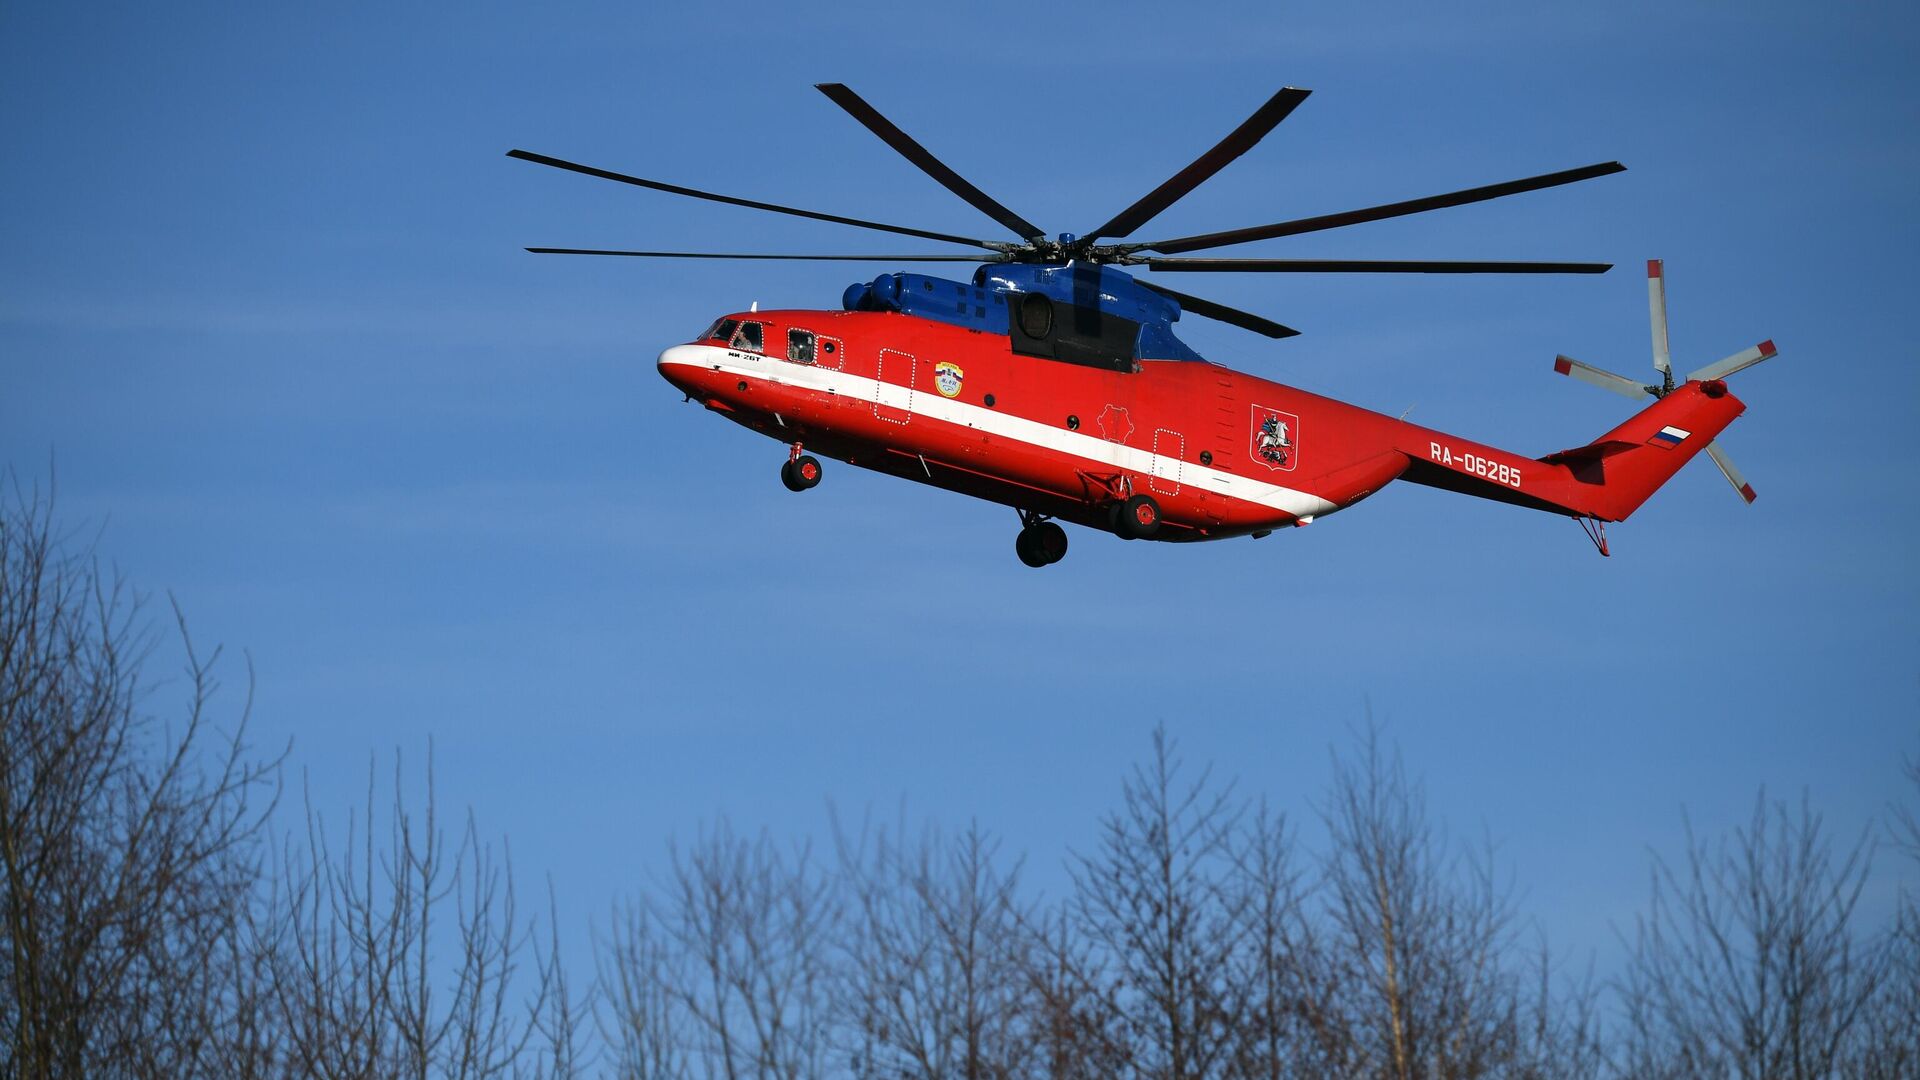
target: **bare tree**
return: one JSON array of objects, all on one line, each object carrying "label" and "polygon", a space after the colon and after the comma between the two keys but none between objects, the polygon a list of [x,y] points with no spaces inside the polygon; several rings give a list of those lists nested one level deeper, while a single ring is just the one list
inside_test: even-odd
[{"label": "bare tree", "polygon": [[1070,906],[1076,930],[1094,947],[1109,977],[1099,989],[1122,1020],[1136,1071],[1174,1080],[1217,1075],[1225,1069],[1248,1001],[1232,970],[1244,929],[1239,894],[1226,886],[1231,868],[1231,839],[1242,810],[1228,787],[1213,787],[1208,769],[1189,781],[1180,777],[1181,763],[1163,729],[1155,729],[1152,758],[1123,781],[1121,807],[1104,818],[1100,846],[1095,854],[1075,856],[1071,868],[1076,887]]},{"label": "bare tree", "polygon": [[1553,956],[1543,934],[1534,955],[1530,987],[1516,981],[1514,1038],[1511,1055],[1495,1073],[1502,1076],[1532,1080],[1586,1080],[1610,1075],[1611,1065],[1600,1019],[1600,990],[1589,967],[1578,981],[1556,980]]},{"label": "bare tree", "polygon": [[1028,985],[1031,1014],[1027,1023],[1034,1043],[1034,1074],[1061,1080],[1090,1080],[1128,1075],[1135,1071],[1135,1041],[1124,1012],[1111,991],[1110,963],[1078,933],[1073,917],[1064,911],[1042,911],[1023,918],[1021,969]]},{"label": "bare tree", "polygon": [[[1864,1012],[1845,1073],[1863,1080],[1891,1080],[1920,1074],[1920,900],[1909,885],[1903,886],[1894,900],[1894,913],[1881,943],[1879,983]],[[1913,868],[1920,868],[1920,799],[1888,807],[1887,831],[1889,844]],[[1906,761],[1909,798],[1920,796],[1920,758]]]},{"label": "bare tree", "polygon": [[676,946],[659,928],[645,903],[635,903],[616,909],[608,938],[598,948],[598,983],[600,1008],[595,1014],[597,1032],[612,1054],[615,1075],[624,1080],[676,1080],[691,1076],[690,1057],[691,1037],[683,1004],[687,973]]},{"label": "bare tree", "polygon": [[1233,1037],[1234,1047],[1229,1076],[1255,1078],[1331,1075],[1353,1056],[1345,1044],[1345,1026],[1332,1021],[1335,1003],[1319,929],[1309,917],[1307,901],[1310,884],[1296,862],[1294,837],[1283,815],[1272,812],[1263,801],[1233,834],[1234,869],[1230,887],[1235,890],[1244,926],[1242,947],[1234,963],[1234,978],[1247,999]]},{"label": "bare tree", "polygon": [[832,881],[817,870],[806,847],[784,856],[764,832],[752,841],[736,836],[724,819],[689,848],[672,848],[673,873],[667,895],[655,899],[648,913],[678,955],[669,973],[674,1003],[683,1018],[691,1052],[687,1060],[707,1074],[792,1080],[825,1073],[830,1040],[831,961],[840,912]]},{"label": "bare tree", "polygon": [[1496,1076],[1512,1062],[1516,998],[1507,963],[1511,909],[1495,879],[1490,853],[1477,859],[1456,854],[1428,823],[1422,790],[1406,776],[1400,757],[1383,752],[1376,727],[1362,733],[1357,761],[1333,756],[1331,793],[1321,812],[1330,844],[1320,867],[1330,933],[1323,954],[1333,1005],[1322,1021],[1330,1030],[1323,1043],[1339,1072],[1397,1078]]},{"label": "bare tree", "polygon": [[844,927],[845,964],[838,1010],[857,1072],[868,1076],[981,1079],[1029,1074],[1032,1045],[1025,1028],[1027,986],[1019,962],[1018,866],[1003,872],[995,865],[998,845],[973,826],[949,843],[931,828],[908,846],[883,831],[851,840],[836,828],[842,873],[850,903],[850,917]]},{"label": "bare tree", "polygon": [[245,741],[246,707],[221,731],[212,715],[218,650],[202,658],[174,612],[186,658],[181,713],[168,725],[142,712],[150,693],[141,672],[154,640],[143,630],[139,604],[119,579],[101,573],[87,551],[69,552],[53,530],[51,501],[12,485],[0,498],[0,1074],[20,1077],[233,1075],[271,1037],[260,1030],[253,969],[236,936],[259,874],[259,832],[275,796],[276,761],[254,759]]},{"label": "bare tree", "polygon": [[1910,893],[1901,895],[1884,943],[1880,985],[1867,1007],[1844,1073],[1865,1080],[1893,1080],[1920,1075],[1920,906]]},{"label": "bare tree", "polygon": [[376,792],[371,771],[365,812],[357,827],[350,817],[338,856],[318,814],[308,809],[306,843],[284,860],[285,903],[260,938],[273,963],[275,999],[288,1040],[287,1067],[295,1075],[329,1078],[384,1076],[481,1078],[548,1070],[525,1056],[559,978],[557,951],[541,956],[524,976],[520,969],[532,942],[533,926],[518,915],[509,862],[480,841],[471,814],[452,845],[439,822],[429,761],[425,805],[418,819],[406,799],[397,759],[384,848],[376,839]]},{"label": "bare tree", "polygon": [[592,1038],[596,988],[590,984],[584,995],[577,995],[565,965],[560,961],[561,943],[553,884],[548,880],[548,939],[543,951],[535,940],[534,969],[544,975],[546,990],[544,1001],[536,1000],[530,1012],[534,1035],[542,1045],[528,1054],[528,1060],[515,1062],[514,1075],[532,1080],[569,1080],[580,1075],[594,1059]]},{"label": "bare tree", "polygon": [[[438,816],[430,761],[422,805],[407,800],[397,759],[390,801],[370,768],[365,807],[332,832],[309,804],[304,833],[272,857],[263,832],[278,793],[277,765],[247,747],[245,704],[224,729],[215,721],[215,663],[178,630],[187,663],[172,724],[151,717],[143,666],[156,644],[127,588],[53,533],[48,501],[15,490],[0,513],[0,1077],[571,1078],[602,1064],[627,1080],[812,1077],[1277,1079],[1328,1075],[1415,1078],[1906,1077],[1920,1073],[1920,897],[1902,890],[1889,925],[1872,933],[1856,917],[1869,874],[1870,836],[1837,849],[1804,797],[1797,810],[1759,798],[1748,826],[1713,844],[1688,836],[1684,863],[1653,862],[1651,906],[1635,925],[1626,972],[1613,986],[1621,1033],[1603,1042],[1594,980],[1563,978],[1543,941],[1531,954],[1516,946],[1518,920],[1487,846],[1468,853],[1429,822],[1421,788],[1370,725],[1351,754],[1333,754],[1320,858],[1303,860],[1284,815],[1248,805],[1206,771],[1187,773],[1164,730],[1127,775],[1094,849],[1070,858],[1071,893],[1048,906],[1021,898],[1021,865],[979,830],[841,834],[835,867],[720,823],[670,852],[671,870],[651,893],[617,909],[584,996],[566,978],[557,929],[519,911],[507,849],[482,842],[471,815],[450,832]],[[1920,819],[1910,805],[1891,811],[1891,844],[1920,862]]]},{"label": "bare tree", "polygon": [[1868,873],[1868,836],[1837,853],[1804,797],[1796,813],[1760,794],[1748,825],[1717,844],[1695,839],[1689,822],[1685,863],[1677,870],[1655,857],[1649,910],[1637,920],[1628,969],[1619,986],[1627,1025],[1619,1065],[1632,1076],[1830,1077],[1842,1066],[1859,1030],[1858,1024],[1880,978],[1880,962],[1858,938],[1852,918]]}]

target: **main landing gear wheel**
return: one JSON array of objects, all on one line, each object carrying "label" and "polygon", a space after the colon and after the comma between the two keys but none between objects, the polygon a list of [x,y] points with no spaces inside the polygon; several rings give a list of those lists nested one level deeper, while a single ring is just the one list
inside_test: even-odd
[{"label": "main landing gear wheel", "polygon": [[782,465],[780,472],[782,482],[791,491],[798,492],[807,490],[817,485],[822,477],[822,468],[818,460],[810,455],[802,455]]},{"label": "main landing gear wheel", "polygon": [[1060,561],[1065,555],[1068,545],[1068,538],[1063,528],[1054,522],[1046,521],[1027,526],[1016,536],[1016,552],[1023,563],[1031,567],[1039,568]]},{"label": "main landing gear wheel", "polygon": [[1111,525],[1115,533],[1126,539],[1146,539],[1155,535],[1160,527],[1160,511],[1156,502],[1149,495],[1137,494],[1113,506],[1109,512]]}]

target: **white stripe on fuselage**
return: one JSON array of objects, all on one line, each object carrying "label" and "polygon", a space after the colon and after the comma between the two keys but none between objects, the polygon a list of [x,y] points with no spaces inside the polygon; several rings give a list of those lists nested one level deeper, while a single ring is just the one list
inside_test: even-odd
[{"label": "white stripe on fuselage", "polygon": [[687,366],[822,392],[906,411],[1071,456],[1095,464],[1155,477],[1278,510],[1294,517],[1322,516],[1340,509],[1338,505],[1308,493],[1235,475],[1194,463],[1169,459],[1151,452],[995,410],[816,365],[806,365],[716,346],[682,345],[666,349],[659,358],[660,367]]}]

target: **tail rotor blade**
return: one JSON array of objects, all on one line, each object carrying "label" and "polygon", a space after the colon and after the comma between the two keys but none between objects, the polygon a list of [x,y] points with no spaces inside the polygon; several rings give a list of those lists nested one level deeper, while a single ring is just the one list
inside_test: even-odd
[{"label": "tail rotor blade", "polygon": [[1643,399],[1652,393],[1651,388],[1638,382],[1565,356],[1561,355],[1556,357],[1554,368],[1556,372],[1619,394],[1636,399]]},{"label": "tail rotor blade", "polygon": [[1671,373],[1664,281],[1663,260],[1648,260],[1648,281],[1653,357],[1654,367],[1665,376]]},{"label": "tail rotor blade", "polygon": [[1706,450],[1720,471],[1741,498],[1749,505],[1755,501],[1756,493],[1736,467],[1723,449],[1715,441],[1709,443]]},{"label": "tail rotor blade", "polygon": [[1721,379],[1771,358],[1778,353],[1771,339],[1694,371],[1688,375],[1688,380],[1701,381]]}]

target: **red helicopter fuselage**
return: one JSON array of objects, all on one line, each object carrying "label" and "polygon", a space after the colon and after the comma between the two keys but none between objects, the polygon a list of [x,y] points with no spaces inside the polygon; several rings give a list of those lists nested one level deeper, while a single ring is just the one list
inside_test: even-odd
[{"label": "red helicopter fuselage", "polygon": [[1363,208],[1188,236],[1134,240],[1135,232],[1255,145],[1307,99],[1309,90],[1283,86],[1217,144],[1088,234],[1049,233],[963,178],[843,83],[822,83],[820,92],[926,175],[1021,240],[994,240],[847,216],[691,188],[517,149],[508,156],[557,169],[682,197],[942,243],[946,252],[867,255],[533,247],[536,253],[648,259],[931,263],[976,266],[969,282],[898,271],[847,287],[840,310],[749,311],[722,318],[695,342],[667,348],[658,359],[663,376],[707,408],[789,446],[781,482],[796,492],[819,484],[823,467],[808,449],[859,466],[1012,506],[1021,518],[1015,553],[1031,567],[1060,561],[1069,541],[1055,518],[1136,539],[1191,541],[1250,535],[1305,524],[1356,503],[1397,479],[1576,518],[1606,555],[1603,524],[1624,519],[1697,453],[1706,450],[1745,502],[1755,495],[1714,439],[1744,408],[1721,379],[1776,355],[1771,340],[1696,370],[1676,384],[1667,349],[1664,280],[1658,259],[1647,264],[1656,383],[1642,383],[1562,355],[1554,370],[1648,405],[1599,440],[1534,459],[1212,364],[1174,334],[1182,313],[1213,319],[1277,340],[1299,333],[1277,321],[1160,284],[1162,273],[1595,274],[1612,264],[1497,260],[1367,260],[1192,256],[1201,252],[1473,204],[1623,172],[1615,160]]},{"label": "red helicopter fuselage", "polygon": [[1203,361],[1141,359],[1121,370],[1016,354],[1006,337],[899,312],[773,310],[737,313],[718,321],[705,339],[665,349],[658,361],[663,377],[710,410],[787,444],[796,461],[803,450],[1014,507],[1030,520],[1053,518],[1134,536],[1115,516],[1137,496],[1146,496],[1157,512],[1156,540],[1216,540],[1305,524],[1365,499],[1393,480],[1402,479],[1601,523],[1623,519],[1745,409],[1719,381],[1687,382],[1591,444],[1536,460]]}]

